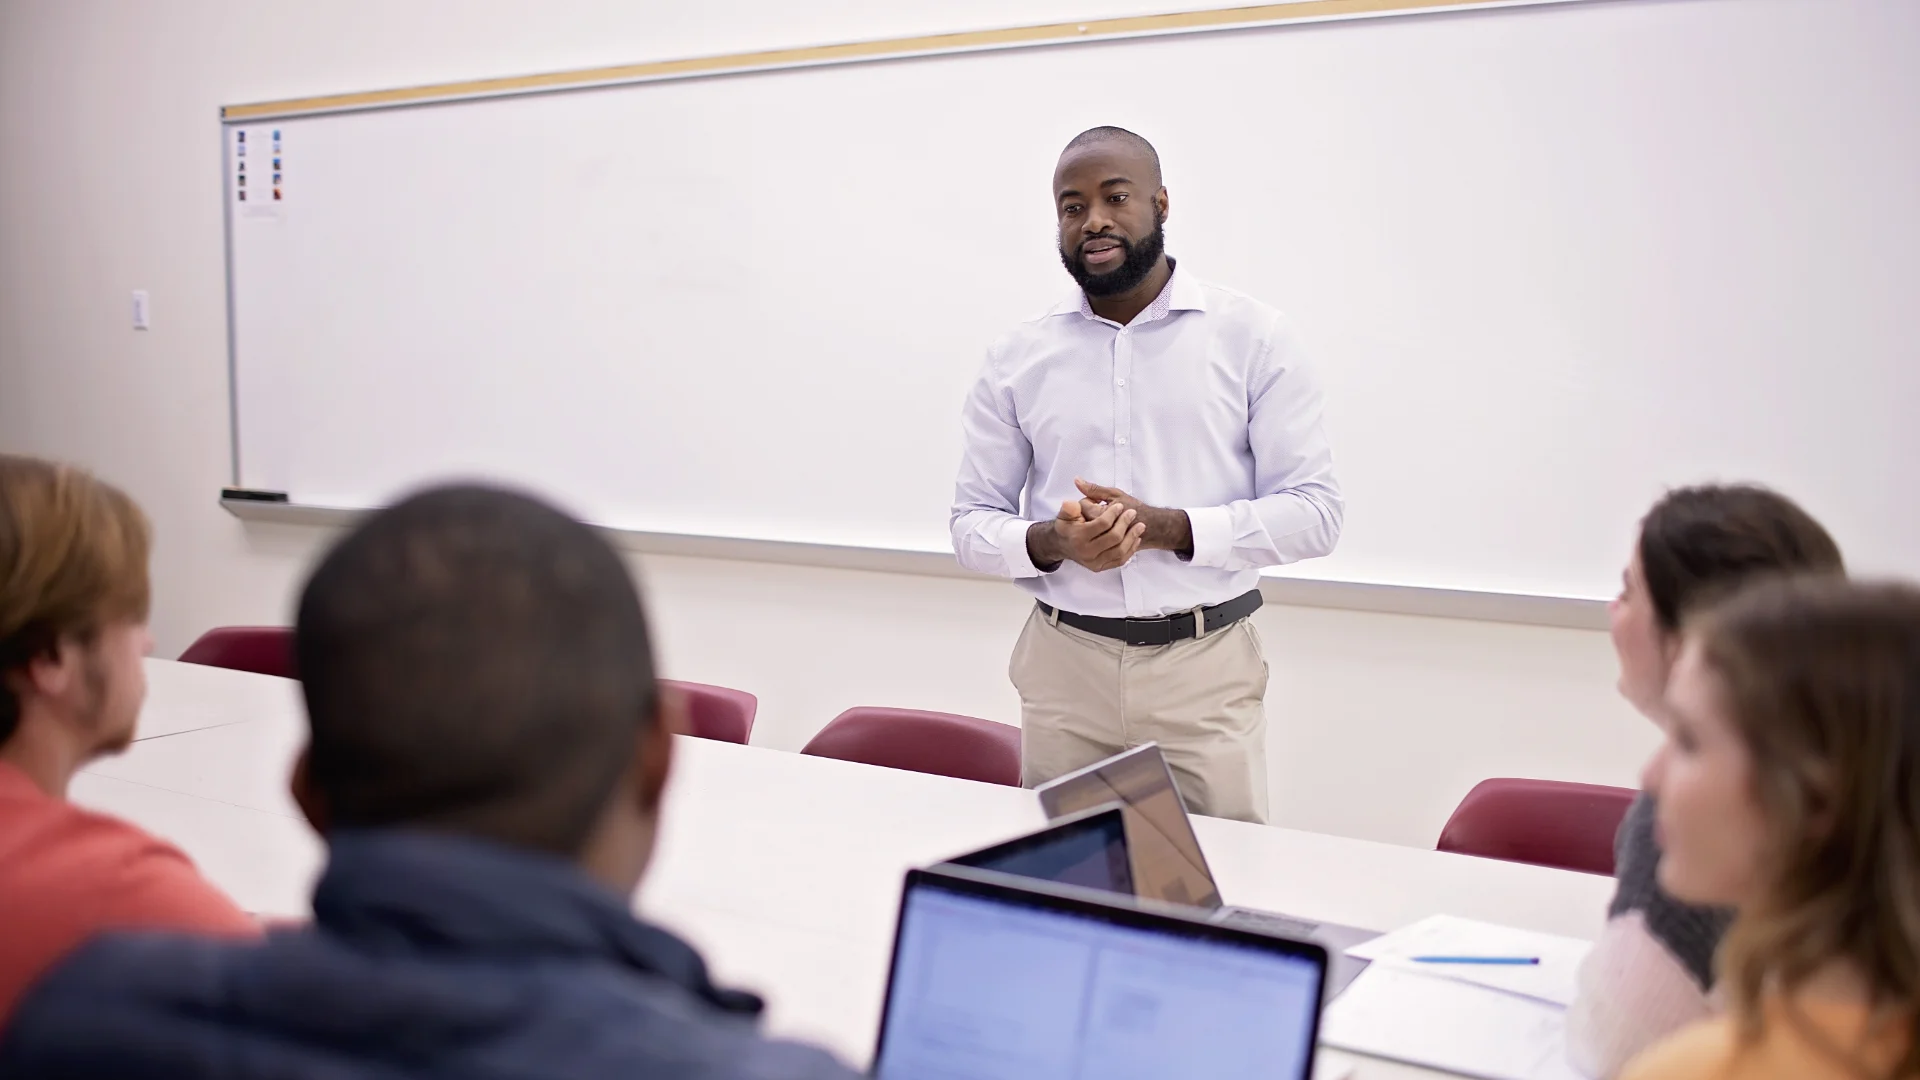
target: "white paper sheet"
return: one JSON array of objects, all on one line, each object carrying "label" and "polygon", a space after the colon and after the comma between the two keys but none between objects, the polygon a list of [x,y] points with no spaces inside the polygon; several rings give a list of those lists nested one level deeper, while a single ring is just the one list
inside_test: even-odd
[{"label": "white paper sheet", "polygon": [[1584,1080],[1567,1061],[1564,1037],[1564,1009],[1538,1000],[1454,980],[1431,978],[1399,968],[1376,963],[1365,971],[1325,1011],[1320,1038],[1324,1045],[1492,1080]]},{"label": "white paper sheet", "polygon": [[1321,1057],[1317,1056],[1312,1071],[1312,1080],[1352,1080],[1354,1069],[1350,1064],[1343,1062],[1330,1062]]},{"label": "white paper sheet", "polygon": [[[1402,967],[1427,976],[1475,984],[1569,1007],[1575,998],[1578,970],[1592,943],[1576,939],[1500,926],[1446,915],[1435,915],[1347,950],[1348,955],[1388,967]],[[1538,956],[1540,964],[1519,966],[1419,964],[1411,960],[1417,956]]]}]

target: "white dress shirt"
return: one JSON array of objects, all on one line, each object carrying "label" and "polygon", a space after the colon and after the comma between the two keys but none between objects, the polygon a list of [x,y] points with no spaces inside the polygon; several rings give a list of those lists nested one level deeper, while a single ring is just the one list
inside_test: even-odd
[{"label": "white dress shirt", "polygon": [[[1016,579],[1040,600],[1063,610],[1104,617],[1155,617],[1219,603],[1257,587],[1259,568],[1325,555],[1335,547],[1344,511],[1322,418],[1323,387],[1278,311],[1177,269],[1157,299],[1125,327],[1096,315],[1080,292],[1037,319],[1023,323],[993,345],[963,411],[964,450],[950,522],[958,562],[974,571]],[[1056,517],[1064,500],[1081,498],[1075,478],[1120,489],[1152,506],[1185,509],[1192,525],[1193,553],[1189,562],[1166,550],[1143,551],[1119,569],[1095,573],[1069,560],[1048,574],[1034,567],[1025,538],[1031,523]]]}]

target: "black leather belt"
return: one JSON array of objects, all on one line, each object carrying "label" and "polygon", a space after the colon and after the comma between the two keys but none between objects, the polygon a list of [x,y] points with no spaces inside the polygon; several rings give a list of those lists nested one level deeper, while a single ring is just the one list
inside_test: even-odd
[{"label": "black leather belt", "polygon": [[[1083,631],[1136,646],[1164,645],[1196,637],[1194,612],[1186,612],[1155,618],[1116,618],[1088,616],[1061,610],[1056,614],[1059,622]],[[1246,618],[1262,606],[1263,600],[1258,588],[1220,604],[1204,608],[1201,613],[1205,633],[1209,634]],[[1056,609],[1041,601],[1038,606],[1043,614],[1053,618]]]}]

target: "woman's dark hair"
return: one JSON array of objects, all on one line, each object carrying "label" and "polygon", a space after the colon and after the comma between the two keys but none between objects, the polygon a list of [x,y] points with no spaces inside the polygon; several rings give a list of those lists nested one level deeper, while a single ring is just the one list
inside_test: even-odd
[{"label": "woman's dark hair", "polygon": [[1755,576],[1776,573],[1843,573],[1844,565],[1838,546],[1819,522],[1787,497],[1757,485],[1706,485],[1675,489],[1662,498],[1644,517],[1637,546],[1641,570],[1660,627],[1667,632],[1677,632],[1688,611],[1723,596]]}]

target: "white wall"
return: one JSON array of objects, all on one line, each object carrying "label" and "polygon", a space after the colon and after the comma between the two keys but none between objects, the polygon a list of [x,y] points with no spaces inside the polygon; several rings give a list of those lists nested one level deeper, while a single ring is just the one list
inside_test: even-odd
[{"label": "white wall", "polygon": [[[657,0],[642,5],[621,0],[337,0],[278,3],[117,0],[0,0],[0,449],[78,460],[129,489],[157,525],[155,631],[160,655],[174,655],[209,625],[285,621],[303,569],[328,537],[311,529],[238,523],[214,499],[229,473],[218,106],[303,95],[750,49],[1166,10],[1167,0]],[[1612,695],[1612,658],[1603,633],[1298,608],[1270,608],[1257,617],[1271,653],[1275,820],[1282,825],[1429,846],[1458,796],[1484,775],[1525,775],[1630,784],[1654,734]],[[1004,663],[1025,608],[1019,592],[998,583],[672,558],[639,559],[670,675],[740,685],[763,699],[756,742],[794,749],[839,708],[858,703],[911,705],[1016,720]],[[129,291],[151,291],[153,329],[129,329]]]}]

